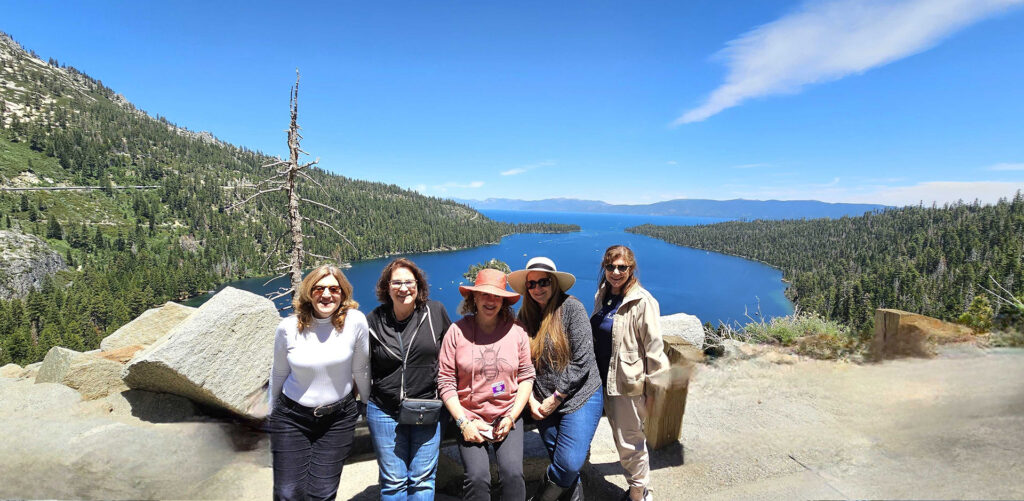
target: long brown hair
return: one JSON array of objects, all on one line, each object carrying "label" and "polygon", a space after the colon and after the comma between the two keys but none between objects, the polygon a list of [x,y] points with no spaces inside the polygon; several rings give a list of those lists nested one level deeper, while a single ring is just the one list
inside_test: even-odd
[{"label": "long brown hair", "polygon": [[529,293],[523,294],[523,304],[518,313],[518,319],[524,326],[530,337],[531,357],[538,368],[546,366],[552,367],[561,372],[569,363],[571,358],[569,345],[562,321],[562,305],[569,296],[561,289],[557,278],[549,273],[545,273],[551,281],[552,294],[550,299],[542,308],[532,297]]},{"label": "long brown hair", "polygon": [[293,308],[298,318],[298,331],[302,332],[313,323],[314,309],[312,295],[312,289],[315,284],[328,275],[333,276],[337,281],[341,289],[340,305],[331,318],[332,325],[340,332],[343,328],[348,309],[358,308],[358,304],[352,297],[353,289],[350,283],[340,269],[331,265],[323,265],[311,271],[302,281],[293,298]]},{"label": "long brown hair", "polygon": [[599,290],[604,287],[607,283],[605,276],[605,266],[620,258],[624,260],[629,267],[629,277],[622,287],[623,295],[635,285],[639,285],[639,281],[636,275],[637,267],[635,256],[633,252],[629,247],[622,245],[612,245],[606,250],[600,266]]},{"label": "long brown hair", "polygon": [[418,307],[426,303],[429,297],[429,291],[425,273],[410,260],[406,258],[396,258],[389,263],[383,270],[376,286],[376,294],[377,298],[381,303],[391,306],[393,301],[390,295],[390,283],[391,277],[395,270],[402,268],[408,269],[413,275],[416,282],[417,293],[415,299],[415,306]]}]

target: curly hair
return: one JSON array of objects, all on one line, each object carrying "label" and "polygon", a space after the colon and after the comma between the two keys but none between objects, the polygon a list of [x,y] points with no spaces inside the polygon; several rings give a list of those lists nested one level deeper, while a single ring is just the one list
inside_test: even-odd
[{"label": "curly hair", "polygon": [[604,267],[607,265],[620,258],[624,260],[629,267],[629,277],[622,288],[622,292],[624,293],[631,289],[634,285],[639,285],[639,281],[636,275],[637,269],[637,265],[634,253],[629,247],[622,245],[611,245],[606,251],[601,262],[600,267],[599,290],[605,286],[607,282]]},{"label": "curly hair", "polygon": [[[463,301],[459,305],[457,311],[459,315],[475,315],[478,311],[473,292],[464,297]],[[502,305],[498,317],[503,321],[512,321],[515,317],[508,298],[502,298]]]},{"label": "curly hair", "polygon": [[352,298],[353,288],[339,267],[328,265],[323,265],[313,270],[303,279],[293,297],[293,308],[298,319],[298,328],[301,333],[313,323],[314,309],[312,294],[312,289],[320,280],[329,275],[336,279],[341,289],[340,305],[332,316],[332,325],[339,331],[343,329],[346,316],[348,310],[358,308],[358,303]]},{"label": "curly hair", "polygon": [[390,283],[391,277],[395,270],[402,268],[408,269],[413,275],[415,279],[417,292],[415,299],[415,306],[418,307],[426,303],[429,298],[429,288],[425,273],[409,259],[405,258],[396,258],[386,265],[381,274],[376,285],[376,296],[378,301],[386,305],[392,305],[392,299],[390,295]]}]

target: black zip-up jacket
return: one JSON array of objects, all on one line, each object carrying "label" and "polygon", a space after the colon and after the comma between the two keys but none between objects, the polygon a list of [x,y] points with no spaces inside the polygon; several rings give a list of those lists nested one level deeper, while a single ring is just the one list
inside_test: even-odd
[{"label": "black zip-up jacket", "polygon": [[408,349],[405,373],[405,389],[407,398],[437,398],[438,355],[441,341],[451,322],[443,305],[437,301],[429,301],[414,310],[403,330],[399,333],[391,305],[381,304],[367,316],[370,334],[370,350],[371,384],[370,400],[382,410],[393,415],[399,410],[403,359]]}]

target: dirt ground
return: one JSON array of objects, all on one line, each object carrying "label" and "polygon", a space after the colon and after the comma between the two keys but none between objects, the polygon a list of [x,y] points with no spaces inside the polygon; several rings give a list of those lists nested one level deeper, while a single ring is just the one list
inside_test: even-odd
[{"label": "dirt ground", "polygon": [[[691,383],[681,442],[652,453],[652,486],[655,499],[1024,499],[1024,349],[983,349],[962,345],[943,348],[934,359],[906,359],[873,364],[803,360],[782,356],[758,356],[745,360],[724,360],[700,366]],[[215,446],[212,425],[184,424],[112,423],[82,412],[83,403],[51,404],[57,396],[66,399],[62,387],[4,380],[0,386],[0,424],[8,433],[0,443],[0,498],[124,498],[267,499],[272,488],[269,454],[262,441],[235,452],[221,453],[232,445]],[[626,486],[606,422],[601,423],[583,476],[588,499],[618,499]],[[376,500],[376,462],[365,457],[346,466],[338,499]],[[196,436],[192,447],[183,449],[172,437]],[[149,446],[135,452],[128,445],[141,441]],[[124,437],[115,451],[104,444],[115,444],[113,437]],[[200,470],[190,464],[207,457]],[[126,438],[126,432],[138,433],[138,440]],[[456,499],[441,492],[437,499]]]}]

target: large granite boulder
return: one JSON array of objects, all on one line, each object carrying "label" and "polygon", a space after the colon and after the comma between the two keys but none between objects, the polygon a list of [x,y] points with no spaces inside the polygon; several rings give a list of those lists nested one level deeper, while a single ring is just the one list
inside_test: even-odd
[{"label": "large granite boulder", "polygon": [[130,345],[108,351],[101,351],[96,355],[102,358],[123,364],[127,363],[134,357],[136,353],[144,349],[146,347],[142,345]]},{"label": "large granite boulder", "polygon": [[877,309],[875,313],[874,332],[871,344],[871,354],[876,360],[902,357],[930,357],[935,355],[935,345],[940,344],[971,339],[974,333],[970,328],[922,315],[894,309]]},{"label": "large granite boulder", "polygon": [[0,367],[0,377],[5,378],[18,378],[24,369],[20,366],[16,364],[11,363]]},{"label": "large granite boulder", "polygon": [[102,340],[100,344],[101,350],[105,352],[133,345],[151,345],[182,322],[197,309],[172,302],[167,302],[161,307],[149,309]]},{"label": "large granite boulder", "polygon": [[39,237],[12,230],[0,230],[0,299],[10,299],[24,296],[34,289],[38,289],[46,277],[66,268],[63,258]]},{"label": "large granite boulder", "polygon": [[123,364],[90,354],[83,354],[83,356],[74,358],[63,377],[59,382],[80,392],[84,400],[94,400],[115,393],[119,393],[128,389],[121,378]]},{"label": "large granite boulder", "polygon": [[121,374],[130,388],[180,395],[202,404],[227,410],[243,417],[265,418],[265,406],[257,408],[264,401],[271,363],[275,331],[280,319],[273,302],[261,296],[229,287],[216,295],[154,345],[138,353]]},{"label": "large granite boulder", "polygon": [[70,367],[73,360],[78,357],[85,356],[83,353],[57,346],[53,346],[47,353],[43,360],[35,379],[35,383],[60,383]]},{"label": "large granite boulder", "polygon": [[702,323],[697,316],[684,313],[679,313],[660,317],[660,321],[663,335],[668,336],[675,336],[681,338],[690,344],[698,348],[702,348],[704,343],[705,335]]},{"label": "large granite boulder", "polygon": [[117,393],[112,393],[104,398],[81,403],[78,408],[78,412],[83,416],[101,416],[132,420],[135,419],[151,423],[175,423],[196,420],[199,415],[197,408],[190,400],[176,395],[131,389]]}]

